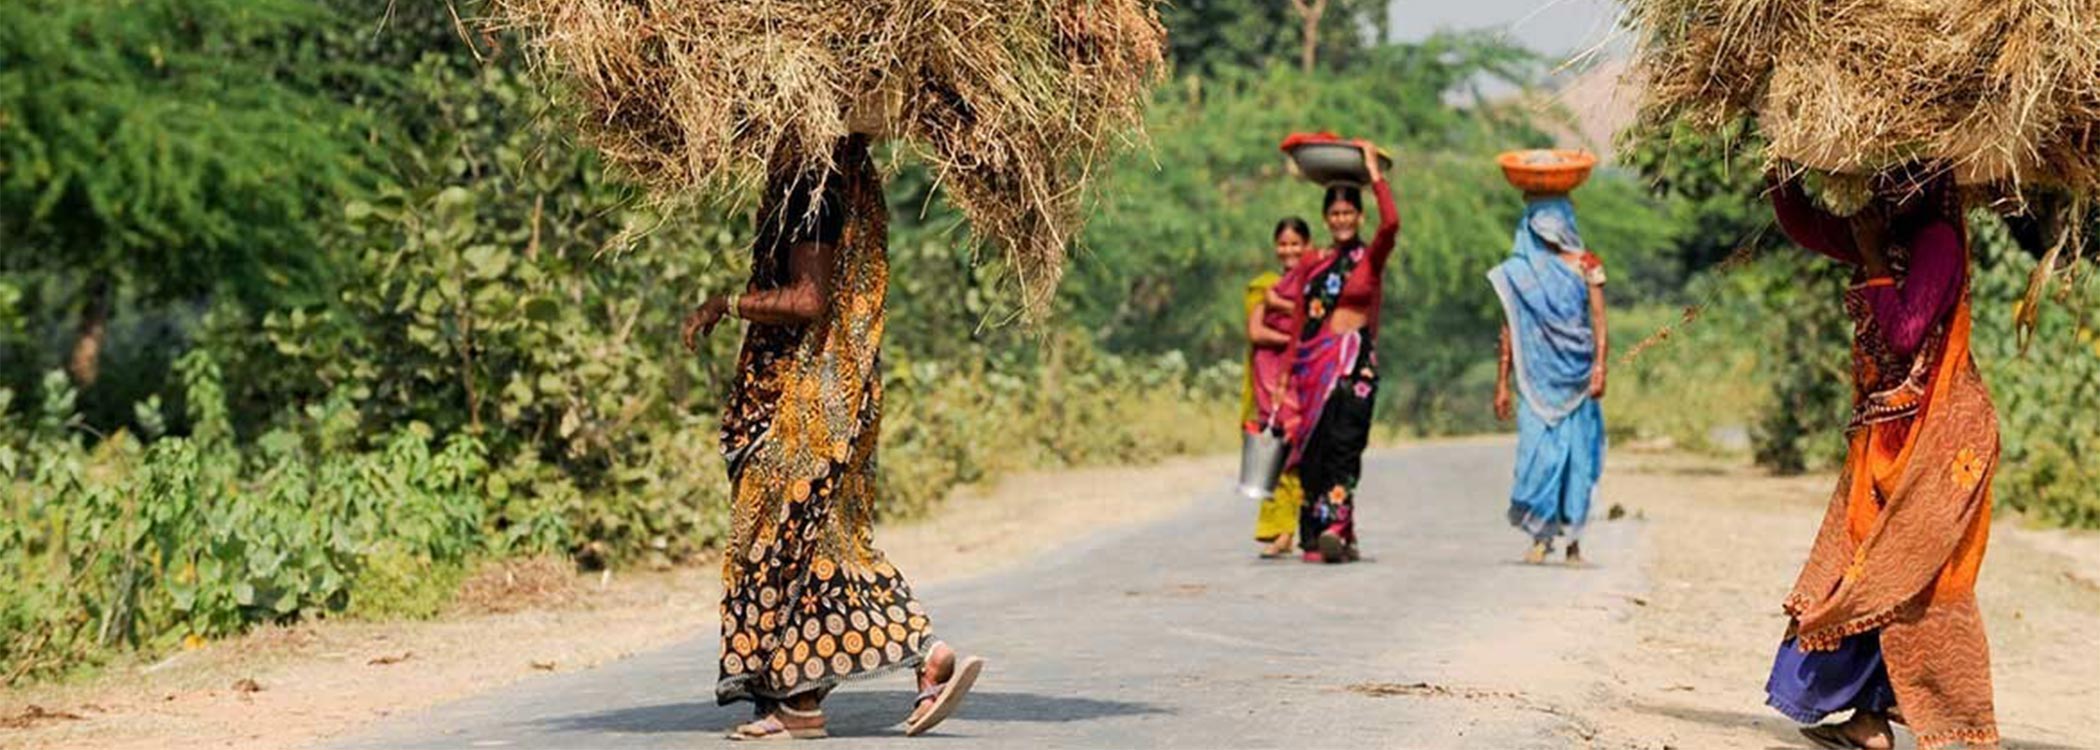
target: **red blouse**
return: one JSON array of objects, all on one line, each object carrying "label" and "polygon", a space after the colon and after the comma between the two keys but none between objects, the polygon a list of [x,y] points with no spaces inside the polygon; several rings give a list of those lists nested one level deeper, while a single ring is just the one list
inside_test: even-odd
[{"label": "red blouse", "polygon": [[1372,184],[1377,204],[1379,223],[1369,248],[1369,262],[1359,264],[1350,272],[1337,303],[1339,309],[1355,310],[1366,314],[1370,335],[1376,337],[1383,297],[1383,277],[1387,261],[1396,247],[1397,234],[1400,226],[1397,210],[1388,181],[1381,180]]},{"label": "red blouse", "polygon": [[[1886,344],[1898,355],[1908,357],[1921,348],[1928,333],[1958,302],[1966,285],[1966,252],[1958,225],[1944,219],[1935,219],[1913,229],[1908,236],[1891,236],[1891,240],[1908,248],[1907,267],[1898,269],[1900,279],[1880,278],[1863,280],[1860,289],[1883,333]],[[1863,262],[1854,241],[1849,221],[1821,210],[1792,182],[1777,185],[1771,195],[1775,214],[1784,232],[1800,246],[1857,267]]]}]

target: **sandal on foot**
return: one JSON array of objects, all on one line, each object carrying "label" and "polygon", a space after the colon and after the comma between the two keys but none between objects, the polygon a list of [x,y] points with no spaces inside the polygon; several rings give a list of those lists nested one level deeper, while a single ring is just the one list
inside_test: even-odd
[{"label": "sandal on foot", "polygon": [[1821,725],[1800,728],[1799,732],[1816,746],[1825,750],[1863,750],[1867,746],[1854,740],[1843,732],[1840,727],[1833,725]]},{"label": "sandal on foot", "polygon": [[1332,564],[1346,562],[1348,558],[1347,551],[1347,543],[1339,533],[1334,530],[1330,530],[1322,533],[1318,539],[1319,553],[1323,562]]},{"label": "sandal on foot", "polygon": [[1535,542],[1526,553],[1523,559],[1526,564],[1535,565],[1543,564],[1550,550],[1549,546],[1543,542]]},{"label": "sandal on foot", "polygon": [[965,657],[958,660],[948,680],[921,692],[915,702],[919,708],[906,720],[906,736],[918,736],[930,730],[954,714],[986,665],[986,661],[979,657]]},{"label": "sandal on foot", "polygon": [[[823,739],[829,737],[825,727],[824,714],[820,711],[801,711],[783,706],[778,709],[779,715],[769,716],[738,726],[730,731],[726,738],[733,741],[778,741]],[[803,721],[814,719],[814,726],[790,727],[781,719],[782,715]]]}]

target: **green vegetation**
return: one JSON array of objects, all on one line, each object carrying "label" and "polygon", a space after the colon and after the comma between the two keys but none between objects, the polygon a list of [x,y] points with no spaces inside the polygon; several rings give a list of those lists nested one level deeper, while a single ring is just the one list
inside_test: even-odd
[{"label": "green vegetation", "polygon": [[76,309],[79,327],[66,366],[81,383],[98,379],[100,349],[120,284],[142,299],[167,301],[219,290],[255,301],[310,289],[318,268],[308,251],[318,231],[304,219],[363,178],[363,112],[330,98],[330,87],[341,84],[327,41],[337,22],[310,3],[283,0],[127,3],[23,1],[0,10],[0,96],[7,104],[0,126],[0,222],[14,247],[38,250],[7,253],[0,269],[35,274]]},{"label": "green vegetation", "polygon": [[[1696,314],[1687,322],[1679,311],[1654,306],[1619,318],[1616,340],[1630,342],[1665,328],[1669,332],[1615,373],[1611,431],[1621,440],[1666,440],[1702,450],[1727,450],[1712,438],[1727,429],[1747,430],[1751,455],[1761,465],[1784,474],[1834,466],[1844,455],[1843,428],[1850,408],[1849,355],[1851,325],[1839,302],[1847,270],[1806,251],[1784,245],[1762,204],[1755,134],[1733,130],[1723,142],[1680,133],[1650,140],[1629,156],[1663,194],[1677,197],[1703,232],[1738,238],[1718,247],[1697,238],[1684,243],[1690,263],[1709,262],[1740,251],[1741,262],[1712,267],[1685,287]],[[2041,233],[2015,219],[1971,212],[1973,351],[1998,407],[2004,451],[1994,485],[2000,504],[2051,525],[2100,527],[2100,498],[2090,490],[2100,471],[2094,452],[2100,428],[2090,409],[2100,394],[2100,347],[2095,347],[2093,304],[2100,296],[2088,273],[2077,267],[2050,284],[2036,311],[2031,345],[2023,351],[2018,332],[2022,301],[2038,263]]]},{"label": "green vegetation", "polygon": [[[481,560],[552,553],[586,566],[676,566],[709,552],[725,532],[724,481],[713,412],[730,377],[737,337],[717,334],[696,357],[676,347],[677,321],[703,294],[741,281],[750,219],[714,203],[656,210],[575,146],[499,38],[459,39],[442,4],[398,4],[382,30],[371,3],[83,2],[0,9],[0,515],[0,682],[20,683],[295,617],[428,617],[442,610],[462,575]],[[1302,37],[1283,3],[1202,2],[1170,9],[1182,76],[1155,92],[1150,150],[1109,166],[1091,198],[1094,218],[1049,322],[1021,328],[999,264],[979,262],[925,171],[890,153],[893,275],[887,348],[881,510],[895,517],[925,512],[956,486],[1027,468],[1133,461],[1228,446],[1241,373],[1240,285],[1270,263],[1268,230],[1285,214],[1317,219],[1318,190],[1286,177],[1275,145],[1288,131],[1324,129],[1377,140],[1394,151],[1404,231],[1379,343],[1389,383],[1379,412],[1386,429],[1425,435],[1486,430],[1498,312],[1481,274],[1504,256],[1520,205],[1487,157],[1507,147],[1549,143],[1526,106],[1455,103],[1484,75],[1527,85],[1541,79],[1541,61],[1484,37],[1442,37],[1416,46],[1366,43],[1367,3],[1336,2],[1325,10],[1316,73],[1299,69]],[[1753,173],[1690,140],[1632,162],[1660,190],[1607,170],[1578,195],[1586,235],[1611,266],[1621,352],[1702,301],[1701,317],[1614,373],[1613,434],[1711,448],[1717,425],[1749,428],[1761,458],[1780,468],[1815,467],[1836,451],[1845,335],[1825,263],[1777,249],[1734,271],[1713,268],[1763,222]],[[2044,308],[2034,350],[2020,359],[2011,341],[2012,304],[2032,263],[1995,225],[1980,225],[1987,271],[1977,282],[1978,348],[2006,419],[2005,503],[2052,523],[2100,525],[2091,495],[2095,355],[2078,299]],[[66,373],[91,318],[95,275],[108,278],[95,378]]]}]

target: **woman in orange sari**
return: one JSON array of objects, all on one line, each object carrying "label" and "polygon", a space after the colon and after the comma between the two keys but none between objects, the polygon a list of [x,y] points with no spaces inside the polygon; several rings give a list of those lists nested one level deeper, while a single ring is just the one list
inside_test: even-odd
[{"label": "woman in orange sari", "polygon": [[1990,484],[2000,449],[1995,410],[1969,350],[1970,312],[1966,230],[1953,185],[1942,172],[1913,168],[1878,180],[1875,200],[1849,222],[1820,211],[1791,182],[1776,186],[1772,201],[1782,227],[1797,243],[1857,268],[1844,302],[1855,325],[1853,356],[1855,392],[1846,465],[1806,564],[1784,606],[1792,620],[1767,685],[1770,704],[1797,721],[1812,725],[1839,711],[1853,711],[1847,722],[1807,727],[1802,733],[1823,748],[1892,748],[1892,721],[1910,725],[1921,748],[1997,748],[1988,646],[1973,590],[1987,541],[1992,506]]}]

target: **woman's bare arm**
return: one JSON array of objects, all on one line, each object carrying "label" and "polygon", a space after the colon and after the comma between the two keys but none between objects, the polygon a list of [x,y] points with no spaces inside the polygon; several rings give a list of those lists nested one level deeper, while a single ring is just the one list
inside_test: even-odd
[{"label": "woman's bare arm", "polygon": [[1264,306],[1277,312],[1288,313],[1294,310],[1295,304],[1289,299],[1275,291],[1279,285],[1273,285],[1265,291],[1263,300]]},{"label": "woman's bare arm", "polygon": [[1493,408],[1498,420],[1507,421],[1513,418],[1513,395],[1511,391],[1511,379],[1513,372],[1513,355],[1509,329],[1506,325],[1501,328],[1498,340],[1497,375],[1494,395]]},{"label": "woman's bare arm", "polygon": [[796,245],[790,250],[788,283],[777,289],[750,292],[738,298],[738,316],[754,322],[777,325],[804,325],[815,322],[829,312],[833,268],[836,256],[836,248],[830,243],[805,242]]},{"label": "woman's bare arm", "polygon": [[805,325],[818,321],[829,312],[836,248],[828,243],[808,242],[799,244],[790,249],[788,283],[780,288],[748,292],[734,297],[737,310],[729,310],[732,299],[730,295],[712,295],[684,319],[680,337],[688,351],[697,351],[699,338],[710,334],[722,319],[732,314],[755,322],[774,325]]},{"label": "woman's bare arm", "polygon": [[1279,349],[1286,347],[1291,343],[1291,337],[1286,333],[1267,326],[1264,322],[1264,308],[1256,307],[1248,313],[1247,334],[1252,345],[1258,348]]},{"label": "woman's bare arm", "polygon": [[1606,391],[1606,372],[1609,353],[1609,338],[1604,291],[1602,284],[1590,286],[1589,300],[1592,328],[1596,340],[1593,357],[1593,366],[1590,382],[1590,395],[1594,398],[1602,398]]}]

